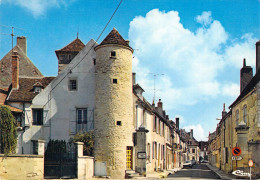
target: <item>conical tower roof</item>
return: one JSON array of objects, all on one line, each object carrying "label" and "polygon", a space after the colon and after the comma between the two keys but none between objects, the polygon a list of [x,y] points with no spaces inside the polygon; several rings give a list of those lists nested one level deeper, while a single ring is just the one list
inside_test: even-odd
[{"label": "conical tower roof", "polygon": [[105,45],[112,44],[124,46],[129,48],[133,51],[134,50],[130,47],[128,42],[123,39],[123,38],[115,28],[113,28],[113,29],[106,37],[97,47],[99,47]]},{"label": "conical tower roof", "polygon": [[59,50],[54,51],[57,52],[77,52],[81,51],[84,47],[85,46],[83,42],[78,38],[76,38],[76,39],[63,48]]}]

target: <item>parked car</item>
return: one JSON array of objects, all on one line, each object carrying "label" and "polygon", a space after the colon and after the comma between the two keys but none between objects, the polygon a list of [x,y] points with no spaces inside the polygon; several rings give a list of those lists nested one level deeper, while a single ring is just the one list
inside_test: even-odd
[{"label": "parked car", "polygon": [[208,163],[208,161],[207,160],[203,160],[200,162],[204,163]]},{"label": "parked car", "polygon": [[183,163],[183,168],[192,168],[193,165],[191,161],[189,160],[190,161],[185,161],[184,165]]},{"label": "parked car", "polygon": [[191,160],[192,165],[195,165],[196,163],[197,162],[193,159],[194,160]]}]

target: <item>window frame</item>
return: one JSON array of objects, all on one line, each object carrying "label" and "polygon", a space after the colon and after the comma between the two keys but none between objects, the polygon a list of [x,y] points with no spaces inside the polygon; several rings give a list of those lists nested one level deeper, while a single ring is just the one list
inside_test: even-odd
[{"label": "window frame", "polygon": [[116,51],[111,51],[110,54],[111,59],[112,58],[116,58]]},{"label": "window frame", "polygon": [[[43,125],[43,108],[32,108],[32,125],[37,126]],[[39,115],[40,115],[40,119],[39,120]],[[40,114],[38,114],[39,112]]]},{"label": "window frame", "polygon": [[235,114],[236,118],[236,127],[238,127],[239,123],[239,110],[237,109]]},{"label": "window frame", "polygon": [[247,106],[246,103],[243,107],[243,122],[247,124]]},{"label": "window frame", "polygon": [[[75,79],[73,78],[74,79],[69,79],[68,86],[68,90],[71,91],[77,91],[78,89],[78,82],[76,78]],[[72,82],[75,82],[75,84],[72,84]]]},{"label": "window frame", "polygon": [[37,155],[38,155],[39,152],[38,147],[38,140],[31,140],[32,144],[32,154]]},{"label": "window frame", "polygon": [[[77,118],[76,116],[76,121],[78,125],[81,124],[89,124],[87,123],[88,113],[87,108],[77,108],[76,110],[76,114]],[[79,122],[79,112],[83,112],[81,114],[81,119]],[[83,113],[86,112],[86,114]],[[86,116],[87,117],[84,116],[85,114]]]}]

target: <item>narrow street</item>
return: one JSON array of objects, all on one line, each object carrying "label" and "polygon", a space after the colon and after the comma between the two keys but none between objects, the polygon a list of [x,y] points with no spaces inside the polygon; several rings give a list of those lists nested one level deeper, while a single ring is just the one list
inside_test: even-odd
[{"label": "narrow street", "polygon": [[169,175],[167,179],[183,179],[181,180],[190,179],[220,179],[219,177],[206,166],[206,164],[197,164],[190,168],[186,168],[179,171],[174,174],[170,175]]}]

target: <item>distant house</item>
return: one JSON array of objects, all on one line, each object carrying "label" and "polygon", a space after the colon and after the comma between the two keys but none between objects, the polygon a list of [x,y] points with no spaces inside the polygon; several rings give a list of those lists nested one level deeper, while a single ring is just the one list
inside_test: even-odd
[{"label": "distant house", "polygon": [[188,152],[188,159],[186,160],[194,160],[198,162],[199,160],[199,154],[200,152],[199,145],[198,141],[194,138],[193,134],[193,130],[192,128],[190,132],[187,132],[183,129],[181,129],[181,134],[182,138],[184,138],[187,144]]}]

